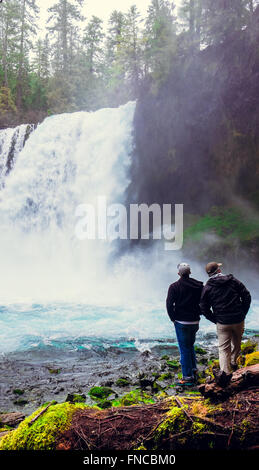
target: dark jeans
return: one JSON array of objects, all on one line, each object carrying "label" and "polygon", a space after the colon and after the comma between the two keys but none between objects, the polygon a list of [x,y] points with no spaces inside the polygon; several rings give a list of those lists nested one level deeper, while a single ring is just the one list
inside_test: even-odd
[{"label": "dark jeans", "polygon": [[176,332],[177,339],[180,351],[181,360],[182,374],[184,379],[194,377],[194,373],[197,369],[195,352],[194,347],[195,340],[196,334],[199,328],[199,324],[182,324],[175,321],[174,323]]}]

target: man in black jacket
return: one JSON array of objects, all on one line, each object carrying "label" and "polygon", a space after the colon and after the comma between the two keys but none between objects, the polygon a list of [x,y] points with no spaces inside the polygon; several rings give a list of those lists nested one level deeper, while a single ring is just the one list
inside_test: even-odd
[{"label": "man in black jacket", "polygon": [[240,353],[242,336],[244,331],[244,321],[250,307],[251,301],[251,295],[242,282],[238,280],[231,274],[227,275],[223,275],[221,271],[221,263],[212,262],[207,264],[206,269],[209,278],[203,290],[200,303],[201,313],[208,319],[216,324],[219,344],[219,354],[220,370],[225,373],[228,378],[226,383],[230,380],[232,373],[237,367],[237,359]]},{"label": "man in black jacket", "polygon": [[192,385],[194,381],[197,369],[194,345],[196,334],[199,328],[200,310],[199,304],[202,290],[203,288],[203,283],[190,277],[191,272],[190,267],[187,263],[182,263],[177,266],[178,270],[179,280],[170,285],[168,292],[166,303],[168,314],[175,327],[177,339],[179,346],[181,358],[181,363],[183,379],[179,381],[180,384],[185,385]]}]

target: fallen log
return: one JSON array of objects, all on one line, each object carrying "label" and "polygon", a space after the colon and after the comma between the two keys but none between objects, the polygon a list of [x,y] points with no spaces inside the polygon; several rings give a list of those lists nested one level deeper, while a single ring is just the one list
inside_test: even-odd
[{"label": "fallen log", "polygon": [[233,373],[230,383],[224,388],[220,386],[214,381],[207,383],[199,385],[198,388],[199,392],[206,398],[216,401],[220,401],[226,399],[242,390],[246,389],[250,389],[252,387],[259,387],[259,364],[254,365],[242,368]]},{"label": "fallen log", "polygon": [[19,412],[11,412],[9,413],[1,413],[0,416],[0,425],[7,425],[11,427],[16,427],[25,417],[25,415],[23,413]]}]

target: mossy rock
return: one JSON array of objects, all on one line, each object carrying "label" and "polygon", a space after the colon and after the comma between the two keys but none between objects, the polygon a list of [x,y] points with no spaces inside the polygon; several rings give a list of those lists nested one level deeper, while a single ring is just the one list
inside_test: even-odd
[{"label": "mossy rock", "polygon": [[14,404],[20,406],[24,406],[28,404],[29,403],[28,400],[21,398],[18,399],[13,401]]},{"label": "mossy rock", "polygon": [[14,394],[19,395],[23,395],[24,394],[24,390],[18,389],[14,389],[13,392]]},{"label": "mossy rock", "polygon": [[160,449],[164,439],[167,440],[170,435],[183,432],[189,428],[189,421],[187,417],[184,412],[184,408],[185,409],[189,407],[185,405],[181,408],[177,406],[173,406],[167,414],[165,419],[158,427],[155,432],[154,437],[154,444],[153,450]]},{"label": "mossy rock", "polygon": [[114,401],[110,400],[104,399],[106,400],[102,400],[98,402],[98,408],[105,409],[109,408],[113,406],[113,402]]},{"label": "mossy rock", "polygon": [[178,369],[180,367],[180,363],[176,360],[167,360],[166,363],[168,367],[174,369]]},{"label": "mossy rock", "polygon": [[158,381],[171,380],[172,378],[172,373],[170,372],[166,372],[168,373],[165,373],[158,377],[157,380]]},{"label": "mossy rock", "polygon": [[122,406],[127,406],[136,405],[141,403],[146,404],[155,403],[155,402],[154,398],[150,395],[144,392],[140,389],[135,389],[137,390],[133,390],[122,397],[113,401],[111,405],[115,407]]},{"label": "mossy rock", "polygon": [[123,378],[119,378],[115,383],[117,386],[121,387],[125,387],[129,385],[130,385],[130,383],[128,379]]},{"label": "mossy rock", "polygon": [[48,368],[50,367],[47,368],[50,374],[60,374],[61,370],[62,369]]},{"label": "mossy rock", "polygon": [[114,393],[112,389],[108,387],[94,386],[96,387],[92,387],[88,393],[88,394],[93,400],[97,401],[107,399],[110,394]]},{"label": "mossy rock", "polygon": [[259,351],[257,351],[250,354],[247,354],[245,357],[245,367],[254,365],[259,363]]},{"label": "mossy rock", "polygon": [[46,412],[39,417],[35,422],[30,425],[31,420],[37,416],[45,407],[42,407],[36,411],[30,416],[20,423],[17,429],[12,431],[1,439],[0,444],[0,450],[54,450],[56,441],[60,434],[68,428],[71,422],[74,412],[87,406],[86,405],[75,403],[77,404],[65,403],[50,406]]},{"label": "mossy rock", "polygon": [[208,362],[208,367],[205,371],[205,374],[214,377],[213,369],[219,369],[220,365],[219,367],[219,360],[213,360]]},{"label": "mossy rock", "polygon": [[252,339],[248,339],[246,342],[242,342],[241,347],[241,354],[246,355],[252,353],[256,351],[257,344],[256,342],[251,340]]},{"label": "mossy rock", "polygon": [[152,391],[153,393],[157,393],[163,390],[163,386],[162,388],[161,385],[160,385],[155,381],[152,385]]},{"label": "mossy rock", "polygon": [[86,400],[86,396],[83,394],[77,394],[73,393],[75,394],[68,394],[66,400],[66,402],[75,403],[85,403]]},{"label": "mossy rock", "polygon": [[161,358],[161,360],[167,360],[165,361],[170,360],[170,357],[167,355],[163,355]]},{"label": "mossy rock", "polygon": [[196,353],[202,355],[206,355],[207,353],[207,351],[202,348],[198,346],[195,346],[194,348]]}]

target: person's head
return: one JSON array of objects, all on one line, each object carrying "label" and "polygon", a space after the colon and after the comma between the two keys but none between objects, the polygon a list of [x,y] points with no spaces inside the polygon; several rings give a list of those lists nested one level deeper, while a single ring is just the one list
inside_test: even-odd
[{"label": "person's head", "polygon": [[189,277],[191,272],[190,265],[187,263],[183,262],[177,265],[178,271],[178,275],[181,277]]},{"label": "person's head", "polygon": [[222,263],[212,262],[211,262],[207,264],[205,268],[208,275],[210,277],[218,273],[221,273],[221,269]]}]

